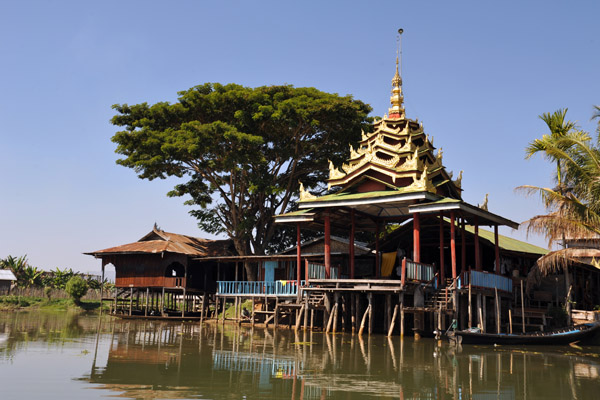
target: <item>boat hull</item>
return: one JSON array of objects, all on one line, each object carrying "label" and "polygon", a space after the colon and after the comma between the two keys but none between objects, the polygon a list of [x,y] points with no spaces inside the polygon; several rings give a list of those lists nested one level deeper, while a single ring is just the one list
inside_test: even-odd
[{"label": "boat hull", "polygon": [[538,332],[527,334],[496,334],[475,332],[463,331],[449,332],[448,335],[451,342],[455,342],[459,344],[486,344],[509,345],[521,345],[525,344],[536,345],[564,345],[575,342],[589,339],[595,336],[600,329],[600,324],[584,324],[558,331],[542,332]]}]

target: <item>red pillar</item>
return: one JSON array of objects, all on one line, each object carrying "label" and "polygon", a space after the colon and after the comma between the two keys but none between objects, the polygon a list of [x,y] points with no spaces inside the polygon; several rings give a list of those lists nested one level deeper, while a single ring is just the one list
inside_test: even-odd
[{"label": "red pillar", "polygon": [[376,278],[380,277],[380,268],[381,262],[380,258],[379,245],[379,238],[380,232],[379,227],[379,223],[376,223],[376,259],[375,274]]},{"label": "red pillar", "polygon": [[300,223],[297,223],[297,257],[296,261],[297,277],[297,283],[298,287],[300,286],[301,276],[301,238]]},{"label": "red pillar", "polygon": [[455,215],[454,211],[451,211],[450,216],[451,232],[450,230],[451,241],[450,245],[451,249],[451,257],[452,275],[452,279],[456,279],[457,275],[456,254],[456,249],[455,226]]},{"label": "red pillar", "polygon": [[500,264],[499,245],[498,225],[495,225],[494,228],[495,249],[496,272],[496,274],[501,274]]},{"label": "red pillar", "polygon": [[443,287],[445,284],[445,277],[444,242],[444,227],[443,214],[441,211],[439,217],[440,218],[439,227],[439,231],[440,253],[440,282]]},{"label": "red pillar", "polygon": [[475,234],[474,240],[475,254],[475,266],[477,271],[481,271],[482,269],[480,258],[479,234],[478,218],[475,218],[474,234]]},{"label": "red pillar", "polygon": [[466,223],[464,218],[465,217],[461,218],[461,273],[466,271],[466,244],[465,227]]},{"label": "red pillar", "polygon": [[349,259],[350,275],[350,279],[355,279],[355,264],[354,255],[355,257],[354,250],[355,222],[355,210],[351,208],[351,228],[349,240]]},{"label": "red pillar", "polygon": [[413,256],[415,262],[420,262],[420,216],[418,213],[414,213],[413,216]]},{"label": "red pillar", "polygon": [[330,241],[330,217],[327,212],[325,215],[325,233],[324,231],[325,237],[324,249],[325,267],[325,271],[326,279],[330,279],[331,258]]}]

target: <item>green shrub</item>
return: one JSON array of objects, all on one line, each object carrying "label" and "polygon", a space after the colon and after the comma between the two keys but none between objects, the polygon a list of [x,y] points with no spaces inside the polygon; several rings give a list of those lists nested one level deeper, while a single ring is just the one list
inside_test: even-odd
[{"label": "green shrub", "polygon": [[48,286],[44,288],[44,294],[47,298],[49,301],[51,298],[52,288]]},{"label": "green shrub", "polygon": [[79,304],[81,298],[86,294],[88,290],[88,286],[86,281],[82,277],[78,276],[74,276],[66,283],[65,291],[72,297],[76,304]]},{"label": "green shrub", "polygon": [[548,315],[552,318],[551,322],[553,326],[558,327],[564,327],[568,325],[568,314],[565,308],[563,307],[551,306],[548,311]]}]

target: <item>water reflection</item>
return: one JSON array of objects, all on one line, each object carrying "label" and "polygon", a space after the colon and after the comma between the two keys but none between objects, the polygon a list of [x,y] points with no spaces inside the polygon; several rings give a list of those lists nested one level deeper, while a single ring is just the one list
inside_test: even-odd
[{"label": "water reflection", "polygon": [[[82,342],[88,355],[86,370],[65,379],[62,385],[73,384],[73,391],[81,390],[85,397],[164,398],[231,398],[350,399],[370,397],[404,399],[480,399],[595,398],[600,389],[600,359],[597,347],[578,348],[568,347],[523,348],[505,347],[467,346],[456,348],[430,340],[415,341],[411,338],[362,337],[346,335],[323,335],[318,333],[255,329],[217,324],[138,322],[75,316],[37,316],[33,315],[0,316],[0,373],[10,365],[9,359],[20,358],[26,362],[31,351],[27,343],[51,343],[44,351],[58,355],[58,350]],[[66,358],[56,358],[68,363]]]}]

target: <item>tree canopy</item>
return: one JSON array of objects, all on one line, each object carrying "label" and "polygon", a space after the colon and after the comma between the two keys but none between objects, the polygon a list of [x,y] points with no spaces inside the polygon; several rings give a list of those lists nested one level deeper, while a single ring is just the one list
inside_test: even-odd
[{"label": "tree canopy", "polygon": [[[528,232],[540,233],[545,235],[550,246],[555,242],[571,238],[588,239],[600,236],[600,129],[598,132],[599,136],[594,141],[589,133],[579,130],[573,122],[565,120],[566,109],[540,116],[548,126],[550,133],[530,143],[526,150],[527,159],[538,153],[556,164],[554,179],[557,183],[557,187],[549,188],[527,185],[517,188],[531,194],[540,194],[548,213],[536,216],[525,222]],[[564,267],[569,260],[569,248],[546,255],[537,264],[546,272]],[[599,118],[596,113],[593,118]]]},{"label": "tree canopy", "polygon": [[[360,138],[361,130],[368,130],[370,106],[349,96],[326,93],[313,88],[295,88],[289,85],[250,88],[234,84],[206,83],[181,92],[176,103],[161,102],[155,104],[113,105],[118,114],[112,118],[112,124],[124,128],[113,136],[112,141],[117,144],[116,152],[124,157],[118,160],[118,164],[134,169],[140,178],[150,180],[172,176],[183,179],[168,195],[173,196],[191,196],[185,203],[196,207],[190,213],[198,219],[199,227],[208,233],[225,234],[232,239],[239,255],[264,254],[276,232],[272,216],[291,210],[297,200],[299,181],[318,192],[323,191],[328,172],[327,163],[329,159],[338,164],[348,156],[348,143],[355,144]],[[252,280],[253,272],[247,269],[248,275]]]}]

